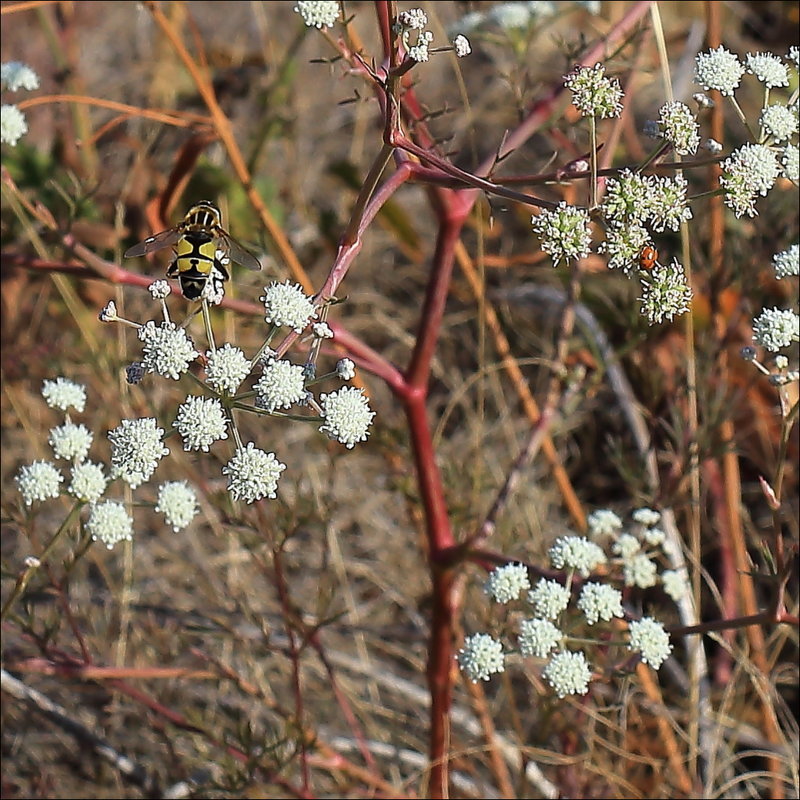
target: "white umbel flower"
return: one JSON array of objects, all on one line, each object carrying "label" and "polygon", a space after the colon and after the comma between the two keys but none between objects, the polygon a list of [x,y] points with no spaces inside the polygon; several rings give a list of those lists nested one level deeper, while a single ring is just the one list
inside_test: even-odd
[{"label": "white umbel flower", "polygon": [[375,415],[370,409],[367,398],[363,394],[363,389],[352,387],[344,387],[333,393],[322,395],[320,399],[325,423],[320,427],[320,431],[343,444],[349,449],[353,448],[355,444],[368,438],[368,430]]},{"label": "white umbel flower", "polygon": [[588,686],[591,679],[591,673],[585,656],[582,652],[562,651],[554,655],[543,670],[543,676],[554,690],[559,698],[563,698],[568,695],[585,695],[588,691]]},{"label": "white umbel flower", "polygon": [[152,320],[138,330],[138,337],[143,343],[142,367],[149,373],[154,373],[177,381],[183,373],[187,371],[190,363],[199,355],[183,328],[177,328],[174,323],[164,321],[157,326]]},{"label": "white umbel flower", "polygon": [[164,429],[157,427],[155,418],[145,418],[130,420],[122,420],[119,426],[107,434],[111,444],[112,478],[120,477],[134,489],[150,478],[163,456],[169,453],[162,440]]},{"label": "white umbel flower", "polygon": [[609,621],[614,617],[623,618],[622,599],[622,594],[616,589],[608,585],[594,582],[587,582],[583,587],[576,606],[585,614],[588,624],[592,625],[600,620]]},{"label": "white umbel flower", "polygon": [[174,425],[180,434],[183,441],[185,451],[196,450],[208,453],[210,447],[215,441],[227,438],[227,418],[221,404],[218,399],[198,396],[189,396],[179,407]]},{"label": "white umbel flower", "polygon": [[57,468],[52,463],[42,460],[38,460],[29,465],[22,465],[15,479],[26,506],[31,506],[34,501],[44,501],[58,496],[60,491],[59,484],[63,481],[63,477]]},{"label": "white umbel flower", "polygon": [[221,347],[215,350],[207,352],[206,378],[210,386],[216,390],[229,396],[234,395],[250,371],[250,363],[241,349],[227,343]]},{"label": "white umbel flower", "polygon": [[775,308],[769,309],[764,309],[759,316],[753,320],[753,340],[758,344],[771,352],[775,352],[789,345],[800,338],[800,316],[792,310]]},{"label": "white umbel flower", "polygon": [[197,513],[197,500],[195,492],[186,481],[175,481],[162,484],[159,488],[157,503],[155,507],[156,511],[164,515],[166,523],[176,532],[187,527]]},{"label": "white umbel flower", "polygon": [[83,502],[96,503],[102,496],[105,491],[108,481],[101,465],[85,461],[74,466],[71,472],[71,481],[68,487],[68,492],[77,499]]},{"label": "white umbel flower", "polygon": [[800,247],[797,243],[785,250],[773,256],[773,261],[775,276],[779,280],[788,277],[800,275]]},{"label": "white umbel flower", "polygon": [[558,538],[549,551],[550,560],[553,567],[560,570],[565,568],[577,570],[584,578],[588,576],[592,570],[606,562],[606,557],[601,548],[584,537],[568,536]]},{"label": "white umbel flower", "polygon": [[468,56],[472,52],[470,43],[467,37],[462,34],[458,34],[453,40],[452,44],[457,57],[462,58]]},{"label": "white umbel flower", "polygon": [[42,395],[48,406],[64,411],[74,408],[79,412],[84,412],[86,397],[86,389],[81,385],[62,377],[57,377],[55,381],[47,380],[43,382]]},{"label": "white umbel flower", "polygon": [[110,551],[118,541],[132,540],[133,526],[133,521],[123,505],[113,500],[108,500],[92,506],[86,526],[93,540],[102,542]]},{"label": "white umbel flower", "polygon": [[747,53],[745,60],[747,72],[752,74],[768,88],[785,87],[789,85],[789,76],[787,68],[777,55],[770,53]]},{"label": "white umbel flower", "polygon": [[690,592],[686,577],[682,572],[674,570],[665,570],[660,576],[664,591],[668,595],[677,603]]},{"label": "white umbel flower", "polygon": [[242,500],[248,504],[264,497],[275,498],[278,481],[285,465],[278,461],[274,454],[265,452],[259,449],[251,442],[244,448],[239,449],[234,456],[221,471],[228,476],[228,490],[235,500]]},{"label": "white umbel flower", "polygon": [[596,538],[608,535],[613,535],[622,528],[622,521],[616,513],[608,509],[598,509],[590,514],[587,519],[588,528],[591,535]]},{"label": "white umbel flower", "polygon": [[633,512],[632,517],[634,521],[642,525],[649,527],[656,525],[659,521],[661,517],[661,513],[655,510],[645,507],[637,509]]},{"label": "white umbel flower", "polygon": [[650,617],[644,617],[638,621],[632,621],[629,626],[630,640],[628,646],[629,650],[641,652],[642,661],[657,670],[670,654],[673,648],[669,640],[669,636],[661,623]]},{"label": "white umbel flower", "polygon": [[0,141],[8,144],[13,147],[28,130],[28,128],[25,116],[15,104],[3,104],[0,107]]},{"label": "white umbel flower", "polygon": [[479,633],[466,637],[464,641],[464,646],[458,651],[457,658],[461,669],[472,682],[476,683],[480,680],[488,681],[493,674],[504,672],[505,666],[505,658],[502,643],[488,634]]},{"label": "white umbel flower", "polygon": [[272,361],[264,367],[262,375],[254,386],[256,394],[256,404],[271,413],[277,409],[288,409],[303,398],[305,391],[305,371],[303,365],[295,365],[283,359]]},{"label": "white umbel flower", "polygon": [[534,607],[537,617],[549,619],[554,619],[566,609],[570,599],[570,591],[557,581],[542,578],[532,590],[528,592],[527,600]]},{"label": "white umbel flower", "polygon": [[649,588],[655,585],[657,581],[657,566],[645,553],[639,553],[623,560],[623,579],[626,586],[636,586],[640,588]]},{"label": "white umbel flower", "polygon": [[554,267],[560,262],[584,258],[589,254],[591,245],[590,217],[587,211],[570,205],[562,201],[555,210],[544,210],[536,216],[532,217],[532,227],[540,239],[542,250],[550,254]]},{"label": "white umbel flower", "polygon": [[484,586],[485,593],[500,604],[506,604],[519,598],[522,593],[531,589],[526,566],[520,564],[507,564],[492,570]]},{"label": "white umbel flower", "polygon": [[546,658],[552,650],[559,646],[564,636],[563,632],[549,620],[545,619],[533,618],[520,621],[520,630],[518,638],[521,655],[526,656],[534,656],[540,658]]},{"label": "white umbel flower", "polygon": [[336,375],[342,380],[351,380],[355,375],[355,364],[351,359],[345,358],[337,362],[336,367]]},{"label": "white umbel flower", "polygon": [[39,77],[33,69],[24,63],[16,61],[10,61],[0,65],[0,86],[11,91],[16,91],[20,89],[31,91],[39,88]]},{"label": "white umbel flower", "polygon": [[55,456],[62,459],[69,460],[79,463],[85,459],[93,441],[93,434],[82,424],[75,424],[68,421],[64,425],[55,427],[50,430],[49,443],[53,450]]},{"label": "white umbel flower", "polygon": [[292,284],[287,280],[283,283],[273,282],[269,287],[265,287],[265,294],[260,298],[265,307],[265,321],[279,327],[289,327],[299,334],[305,328],[311,318],[316,317],[317,313],[310,298],[303,291],[299,284]]},{"label": "white umbel flower", "polygon": [[695,82],[702,86],[706,91],[716,89],[724,96],[732,96],[746,69],[735,55],[721,45],[717,48],[705,53],[701,53],[696,57]]},{"label": "white umbel flower", "polygon": [[318,29],[332,27],[336,22],[340,13],[340,3],[336,0],[298,0],[293,10],[301,16],[305,25],[309,27],[314,27]]}]

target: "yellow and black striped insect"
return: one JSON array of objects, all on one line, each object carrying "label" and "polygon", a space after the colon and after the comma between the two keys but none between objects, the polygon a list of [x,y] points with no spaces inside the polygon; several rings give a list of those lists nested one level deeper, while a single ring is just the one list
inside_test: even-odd
[{"label": "yellow and black striped insect", "polygon": [[147,238],[126,251],[125,258],[140,256],[157,251],[168,246],[173,246],[175,256],[167,270],[167,276],[179,280],[183,295],[189,300],[201,300],[208,286],[215,295],[221,295],[224,281],[229,279],[225,256],[250,270],[262,269],[258,259],[223,229],[220,209],[209,201],[200,201],[190,208],[185,218],[175,226]]}]

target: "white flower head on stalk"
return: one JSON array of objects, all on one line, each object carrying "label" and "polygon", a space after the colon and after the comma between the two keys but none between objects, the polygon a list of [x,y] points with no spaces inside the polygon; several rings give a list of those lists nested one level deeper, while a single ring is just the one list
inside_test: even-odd
[{"label": "white flower head on stalk", "polygon": [[99,314],[98,317],[101,322],[106,323],[115,321],[119,319],[115,302],[113,301],[108,301]]},{"label": "white flower head on stalk", "polygon": [[693,294],[690,286],[687,284],[683,266],[674,258],[671,263],[667,265],[656,264],[654,268],[641,281],[642,292],[641,303],[642,314],[646,316],[650,325],[659,323],[665,320],[670,321],[675,317],[689,310]]},{"label": "white flower head on stalk", "polygon": [[656,528],[649,528],[641,534],[644,541],[651,547],[658,547],[662,546],[666,539],[666,535],[663,530]]},{"label": "white flower head on stalk", "polygon": [[732,96],[746,70],[737,57],[721,45],[717,48],[697,55],[696,59],[695,82],[702,86],[706,91],[716,89],[724,96]]},{"label": "white flower head on stalk", "polygon": [[752,74],[768,88],[784,87],[789,85],[789,76],[787,68],[780,58],[771,53],[747,53],[745,60],[747,72]]},{"label": "white flower head on stalk", "polygon": [[260,450],[251,442],[244,448],[238,449],[235,455],[222,469],[223,474],[228,476],[228,489],[234,500],[242,500],[248,504],[265,497],[275,498],[279,478],[285,467],[273,454]]},{"label": "white flower head on stalk", "polygon": [[627,224],[633,221],[644,221],[649,216],[651,196],[653,192],[654,177],[646,176],[628,169],[623,169],[616,178],[609,178],[606,183],[606,192],[602,205],[602,209],[606,219],[621,224]]},{"label": "white flower head on stalk", "polygon": [[311,319],[318,316],[310,297],[306,296],[299,284],[292,284],[287,280],[283,283],[273,282],[269,287],[265,287],[265,294],[260,298],[265,306],[265,321],[279,327],[289,327],[299,334],[303,330]]},{"label": "white flower head on stalk", "polygon": [[49,442],[56,457],[78,463],[82,462],[87,456],[93,440],[93,434],[82,424],[75,424],[67,421],[64,425],[51,428]]},{"label": "white flower head on stalk", "polygon": [[171,288],[169,284],[166,280],[157,280],[148,286],[148,290],[154,300],[165,300],[171,293]]},{"label": "white flower head on stalk", "polygon": [[417,62],[427,62],[430,56],[429,47],[433,40],[433,33],[424,29],[428,22],[428,18],[425,12],[419,8],[414,8],[398,13],[395,29],[410,59]]},{"label": "white flower head on stalk", "polygon": [[187,397],[179,407],[174,425],[181,436],[185,451],[195,450],[204,452],[208,452],[210,447],[216,440],[227,439],[227,418],[220,401],[216,398],[208,398],[194,395]]},{"label": "white flower head on stalk", "polygon": [[656,585],[657,581],[657,566],[645,553],[638,553],[629,557],[623,557],[623,579],[626,586],[636,586],[640,588],[649,588]]},{"label": "white flower head on stalk", "polygon": [[798,116],[783,104],[772,104],[763,109],[759,120],[760,124],[766,133],[776,142],[781,142],[789,139],[798,132]]},{"label": "white flower head on stalk", "polygon": [[60,484],[63,480],[61,473],[51,462],[40,460],[28,465],[22,465],[15,479],[26,506],[30,507],[35,501],[44,501],[58,496],[60,492]]},{"label": "white flower head on stalk", "polygon": [[255,383],[254,388],[256,395],[256,405],[271,413],[277,409],[288,409],[303,398],[305,390],[305,373],[303,365],[295,365],[283,359],[275,360],[264,366],[263,373],[260,379]]},{"label": "white flower head on stalk", "polygon": [[604,65],[597,63],[594,67],[578,66],[570,73],[564,77],[565,86],[570,89],[573,95],[573,103],[583,116],[592,116],[600,118],[618,117],[622,110],[622,99],[624,94],[617,79],[606,77]]},{"label": "white flower head on stalk", "polygon": [[633,220],[628,222],[620,222],[612,221],[605,229],[605,239],[598,247],[598,252],[608,255],[607,265],[609,269],[620,269],[627,275],[633,270],[639,268],[639,261],[643,248],[651,243],[651,236],[647,229],[637,221]]},{"label": "white flower head on stalk", "polygon": [[163,442],[164,429],[157,427],[154,417],[130,420],[122,420],[119,426],[107,434],[111,444],[112,478],[120,477],[134,489],[150,478],[163,456],[169,453]]},{"label": "white flower head on stalk", "polygon": [[660,576],[664,591],[668,595],[677,603],[684,597],[688,595],[690,590],[686,576],[681,572],[673,570],[665,570]]},{"label": "white flower head on stalk", "polygon": [[662,624],[650,617],[644,617],[638,621],[632,621],[629,626],[630,639],[628,648],[632,651],[641,653],[642,660],[653,668],[657,670],[670,654],[673,649],[668,636]]},{"label": "white flower head on stalk", "polygon": [[780,252],[773,256],[773,262],[776,280],[788,277],[797,276],[800,274],[800,246],[794,244],[786,250]]},{"label": "white flower head on stalk", "polygon": [[0,142],[6,143],[13,147],[28,130],[27,124],[25,116],[16,105],[10,104],[3,104],[0,108]]},{"label": "white flower head on stalk", "polygon": [[570,592],[567,588],[557,581],[542,578],[532,590],[528,592],[527,601],[535,610],[537,617],[548,619],[555,619],[567,608],[570,598]]},{"label": "white flower head on stalk", "polygon": [[605,563],[607,559],[601,548],[584,537],[566,536],[557,539],[549,551],[549,556],[553,567],[560,570],[565,568],[577,570],[585,579],[593,569]]},{"label": "white flower head on stalk", "polygon": [[476,683],[480,680],[488,681],[493,674],[502,673],[505,668],[505,656],[502,643],[488,634],[479,633],[466,637],[464,641],[464,646],[458,651],[457,658],[461,669],[472,682]]},{"label": "white flower head on stalk", "polygon": [[520,651],[523,656],[534,656],[538,658],[546,658],[552,650],[558,647],[564,638],[564,633],[548,619],[532,618],[534,619],[523,619],[520,623],[520,629],[518,640]]},{"label": "white flower head on stalk", "polygon": [[654,178],[652,185],[652,191],[648,211],[648,217],[655,231],[662,232],[667,228],[677,232],[682,222],[692,219],[692,213],[687,201],[687,194],[688,182],[682,174],[671,177]]},{"label": "white flower head on stalk", "polygon": [[250,372],[250,363],[241,349],[227,343],[221,347],[206,353],[206,380],[212,388],[231,397],[235,394],[241,384]]},{"label": "white flower head on stalk", "polygon": [[16,91],[20,89],[31,91],[39,88],[39,77],[33,69],[24,63],[16,61],[11,61],[0,64],[0,85],[4,89],[11,91]]},{"label": "white flower head on stalk", "polygon": [[309,1],[298,0],[294,8],[295,12],[301,15],[305,25],[309,27],[324,28],[332,27],[338,19],[340,14],[340,3],[336,0],[307,0]]},{"label": "white flower head on stalk", "polygon": [[324,322],[320,322],[312,325],[312,334],[315,338],[322,339],[330,339],[334,338],[334,333],[330,326]]},{"label": "white flower head on stalk", "polygon": [[599,538],[605,536],[612,536],[622,529],[623,522],[616,513],[608,509],[600,509],[593,512],[588,516],[587,521],[590,535],[595,538]]},{"label": "white flower head on stalk", "polygon": [[165,482],[159,487],[157,503],[155,507],[156,511],[164,515],[166,523],[176,532],[187,527],[191,522],[198,511],[196,494],[190,485],[184,481]]},{"label": "white flower head on stalk", "polygon": [[585,655],[581,652],[575,652],[564,650],[553,655],[543,671],[543,676],[556,693],[559,698],[563,698],[568,695],[585,695],[588,691],[588,686],[591,679],[591,673]]},{"label": "white flower head on stalk", "polygon": [[472,52],[470,43],[467,37],[462,34],[459,34],[453,39],[452,44],[457,57],[462,58],[468,56]]},{"label": "white flower head on stalk", "polygon": [[520,564],[508,564],[492,570],[484,586],[485,593],[499,603],[506,604],[519,598],[522,593],[531,589],[526,566]]},{"label": "white flower head on stalk", "polygon": [[794,45],[790,47],[786,57],[784,58],[791,63],[795,70],[800,70],[800,47]]},{"label": "white flower head on stalk", "polygon": [[612,546],[612,552],[624,559],[630,559],[641,550],[641,545],[638,539],[634,536],[628,533],[622,533],[617,539]]},{"label": "white flower head on stalk", "polygon": [[107,486],[108,480],[104,473],[101,465],[85,461],[74,466],[71,473],[71,481],[68,488],[68,492],[77,499],[83,502],[96,503],[102,496]]},{"label": "white flower head on stalk", "polygon": [[142,365],[147,373],[154,373],[177,381],[183,373],[187,371],[190,363],[199,355],[183,328],[177,328],[174,323],[164,321],[157,326],[153,321],[149,321],[138,330],[138,336],[143,345]]},{"label": "white flower head on stalk", "polygon": [[782,176],[796,184],[800,182],[800,147],[795,144],[790,144],[785,147],[781,158],[782,172]]},{"label": "white flower head on stalk", "polygon": [[677,154],[684,155],[695,154],[700,143],[697,120],[689,107],[682,103],[677,101],[664,104],[660,110],[659,123],[663,136],[672,146]]},{"label": "white flower head on stalk", "polygon": [[590,218],[587,211],[570,205],[562,201],[555,210],[544,210],[539,214],[532,217],[532,227],[540,239],[542,250],[550,254],[554,267],[562,260],[578,259],[585,258],[590,253],[591,241]]},{"label": "white flower head on stalk", "polygon": [[351,380],[355,375],[355,364],[351,359],[345,358],[337,362],[336,367],[336,375],[342,380]]},{"label": "white flower head on stalk", "polygon": [[82,413],[85,407],[86,395],[85,387],[59,376],[55,381],[47,380],[43,381],[42,395],[48,406],[67,412],[71,407]]},{"label": "white flower head on stalk", "polygon": [[654,510],[646,507],[637,509],[633,512],[632,517],[634,521],[642,525],[649,527],[656,525],[661,518],[660,512]]},{"label": "white flower head on stalk", "polygon": [[367,398],[363,395],[363,389],[352,387],[344,387],[333,393],[321,395],[320,399],[324,423],[319,429],[329,437],[345,445],[348,449],[352,449],[356,443],[367,440],[369,428],[376,413],[370,410]]},{"label": "white flower head on stalk", "polygon": [[101,541],[110,551],[118,541],[132,540],[133,526],[133,520],[121,503],[111,500],[92,505],[86,527],[94,541]]},{"label": "white flower head on stalk", "polygon": [[583,587],[576,606],[583,612],[589,625],[593,625],[600,620],[609,621],[614,617],[623,618],[622,599],[622,594],[616,589],[608,585],[594,582],[587,582]]},{"label": "white flower head on stalk", "polygon": [[746,144],[736,150],[726,159],[722,161],[720,166],[723,172],[719,182],[724,189],[724,200],[726,205],[733,210],[737,218],[746,215],[750,217],[756,216],[755,201],[758,196],[765,196],[773,186],[781,171],[777,156],[766,146],[758,144]]},{"label": "white flower head on stalk", "polygon": [[793,341],[797,341],[800,336],[799,317],[797,313],[791,310],[783,310],[776,307],[771,309],[764,309],[760,315],[753,320],[753,327],[754,331],[753,340],[759,345],[772,352],[778,352],[781,348],[788,347]]}]

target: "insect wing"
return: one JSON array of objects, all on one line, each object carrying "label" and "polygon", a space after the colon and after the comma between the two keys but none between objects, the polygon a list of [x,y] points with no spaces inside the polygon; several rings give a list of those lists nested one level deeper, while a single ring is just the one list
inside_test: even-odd
[{"label": "insect wing", "polygon": [[247,250],[228,234],[220,234],[220,238],[228,250],[228,254],[231,260],[250,270],[261,270],[261,265],[257,258]]},{"label": "insect wing", "polygon": [[141,242],[131,247],[125,252],[124,257],[128,258],[140,256],[157,251],[173,244],[180,238],[182,231],[178,228],[172,228],[149,237]]}]

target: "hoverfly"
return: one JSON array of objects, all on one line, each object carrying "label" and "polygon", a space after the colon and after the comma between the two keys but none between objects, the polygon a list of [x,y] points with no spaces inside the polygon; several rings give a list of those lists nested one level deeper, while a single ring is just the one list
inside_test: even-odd
[{"label": "hoverfly", "polygon": [[230,277],[222,258],[218,258],[218,250],[223,251],[233,261],[251,270],[258,270],[262,268],[256,257],[248,251],[224,230],[221,224],[222,217],[219,208],[209,201],[200,201],[191,207],[183,220],[175,226],[149,237],[127,250],[124,254],[126,258],[140,256],[157,251],[168,246],[173,246],[175,256],[167,270],[167,277],[178,278],[183,295],[189,300],[201,300],[210,280],[214,295],[221,295],[224,282]]},{"label": "hoverfly", "polygon": [[638,261],[640,269],[649,271],[652,270],[656,263],[658,258],[658,252],[655,247],[648,245],[643,247],[639,255]]}]

